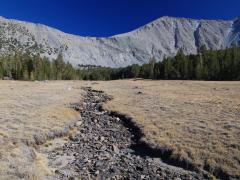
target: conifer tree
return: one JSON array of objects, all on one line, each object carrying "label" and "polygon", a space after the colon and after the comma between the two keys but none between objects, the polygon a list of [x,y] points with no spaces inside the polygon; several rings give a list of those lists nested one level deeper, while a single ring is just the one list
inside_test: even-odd
[{"label": "conifer tree", "polygon": [[64,71],[65,65],[63,58],[63,55],[60,53],[54,62],[55,63],[56,71],[56,79],[58,80],[62,79],[63,69]]}]

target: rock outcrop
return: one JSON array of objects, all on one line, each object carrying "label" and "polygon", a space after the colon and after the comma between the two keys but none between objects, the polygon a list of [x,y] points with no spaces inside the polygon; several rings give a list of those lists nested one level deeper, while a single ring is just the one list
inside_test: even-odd
[{"label": "rock outcrop", "polygon": [[95,65],[115,67],[120,67],[132,64],[142,64],[147,62],[153,56],[159,61],[168,56],[174,56],[181,47],[186,54],[195,54],[200,46],[204,45],[208,48],[215,49],[223,49],[235,45],[240,45],[240,17],[230,21],[220,20],[196,20],[184,18],[162,17],[154,21],[131,32],[110,37],[105,38],[89,37],[84,37],[68,34],[47,26],[43,25],[14,20],[6,19],[0,16],[0,55],[10,54],[15,50],[36,54],[38,53],[51,59],[55,58],[59,53],[63,54],[65,60],[76,66],[80,64],[87,65]]}]

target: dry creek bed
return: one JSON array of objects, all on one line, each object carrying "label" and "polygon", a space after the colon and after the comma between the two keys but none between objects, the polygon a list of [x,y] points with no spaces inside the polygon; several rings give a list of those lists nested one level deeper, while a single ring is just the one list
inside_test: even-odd
[{"label": "dry creek bed", "polygon": [[52,148],[42,148],[42,153],[46,155],[49,161],[49,166],[54,169],[55,174],[50,176],[46,179],[177,179],[203,179],[200,175],[194,172],[177,167],[169,165],[163,162],[160,157],[154,156],[148,153],[148,149],[144,149],[139,143],[139,139],[141,135],[135,128],[128,124],[120,117],[102,109],[102,104],[110,99],[104,92],[95,91],[87,87],[85,89],[86,94],[81,104],[73,104],[72,107],[79,111],[81,114],[82,119],[77,122],[75,128],[76,132],[75,135],[63,143],[59,143]]}]

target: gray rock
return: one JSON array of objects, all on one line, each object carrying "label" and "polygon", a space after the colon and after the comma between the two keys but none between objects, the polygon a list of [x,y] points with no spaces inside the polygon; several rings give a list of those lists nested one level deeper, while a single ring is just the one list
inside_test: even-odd
[{"label": "gray rock", "polygon": [[[222,49],[231,46],[234,44],[240,45],[240,40],[239,36],[240,30],[240,19],[228,20],[197,20],[184,18],[162,17],[139,28],[130,32],[106,38],[88,37],[84,37],[67,34],[56,29],[43,25],[14,20],[9,20],[0,16],[0,25],[2,30],[0,33],[3,42],[8,42],[17,41],[15,50],[11,44],[7,43],[3,43],[0,53],[1,55],[12,54],[16,49],[21,50],[26,49],[36,54],[41,52],[41,56],[47,57],[50,59],[56,58],[60,51],[63,54],[65,61],[69,62],[76,67],[80,64],[95,65],[115,67],[120,67],[132,64],[140,64],[147,63],[150,58],[154,57],[158,60],[162,60],[164,56],[174,56],[180,48],[183,48],[184,52],[188,54],[195,54],[201,45],[205,45],[207,48],[216,49]],[[35,48],[35,43],[38,48]],[[100,96],[95,98],[102,98]]]},{"label": "gray rock", "polygon": [[112,146],[113,151],[117,154],[119,153],[119,150],[117,146],[113,145]]},{"label": "gray rock", "polygon": [[84,123],[81,121],[77,121],[75,125],[78,127],[79,127]]}]

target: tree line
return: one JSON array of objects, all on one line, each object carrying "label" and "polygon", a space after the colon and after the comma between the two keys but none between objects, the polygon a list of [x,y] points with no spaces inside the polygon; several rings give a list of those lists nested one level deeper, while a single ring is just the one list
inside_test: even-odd
[{"label": "tree line", "polygon": [[164,58],[163,61],[159,62],[153,57],[149,61],[147,64],[139,65],[135,64],[122,68],[106,68],[104,67],[88,69],[89,70],[83,70],[83,79],[92,80],[111,80],[129,78],[159,79],[164,79],[175,80],[179,79],[184,80],[240,80],[240,47],[234,47],[223,50],[209,50],[203,45],[199,50],[198,54],[194,55],[185,55],[182,49],[180,49],[175,57]]},{"label": "tree line", "polygon": [[32,56],[26,54],[16,53],[13,55],[0,58],[0,78],[9,77],[18,80],[76,80],[111,80],[129,78],[160,79],[171,79],[194,80],[240,80],[240,47],[234,47],[223,50],[208,50],[203,45],[199,50],[198,54],[194,55],[185,55],[181,48],[175,57],[164,58],[160,63],[153,56],[147,64],[139,65],[135,64],[121,68],[114,68],[94,66],[87,66],[75,68],[69,63],[65,63],[61,54],[59,54],[57,58],[51,61],[49,59],[40,57],[40,55]]},{"label": "tree line", "polygon": [[24,54],[16,52],[15,54],[0,58],[0,79],[2,79],[6,77],[10,79],[21,80],[66,80],[77,79],[77,75],[75,70],[70,63],[65,63],[61,54],[55,59],[51,61],[47,58],[42,58],[39,54],[35,56],[31,56],[27,54]]}]

